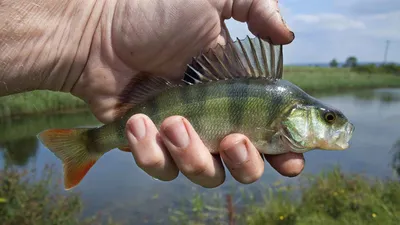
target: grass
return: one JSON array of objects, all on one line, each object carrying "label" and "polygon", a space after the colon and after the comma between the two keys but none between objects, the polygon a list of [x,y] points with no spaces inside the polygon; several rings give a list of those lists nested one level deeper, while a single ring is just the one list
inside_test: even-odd
[{"label": "grass", "polygon": [[21,117],[28,114],[49,113],[56,113],[69,111],[86,110],[88,109],[86,103],[80,99],[68,93],[45,91],[35,91],[17,94],[8,96],[0,97],[0,118],[14,117]]},{"label": "grass", "polygon": [[352,72],[349,68],[329,68],[307,67],[286,67],[284,75],[286,79],[297,85],[307,92],[314,93],[332,93],[347,90],[395,87],[400,87],[400,76],[389,74],[380,73],[368,74]]},{"label": "grass", "polygon": [[[277,183],[264,190],[262,196],[263,201],[255,201],[254,196],[247,199],[234,200],[229,194],[225,204],[220,204],[226,200],[220,198],[218,204],[211,205],[206,203],[209,196],[196,195],[189,203],[180,208],[171,210],[170,221],[176,224],[201,225],[206,224],[215,225],[219,224],[276,225],[370,225],[375,224],[396,225],[400,223],[400,182],[392,180],[373,180],[357,174],[345,174],[338,169],[318,175],[308,176],[298,183],[292,184]],[[245,202],[236,212],[233,206],[235,201]]]},{"label": "grass", "polygon": [[[294,83],[308,92],[315,93],[323,93],[327,92],[331,93],[344,90],[390,87],[400,87],[400,76],[396,76],[391,74],[377,73],[369,74],[352,72],[350,68],[332,68],[310,67],[304,67],[286,66],[284,75],[286,79]],[[55,112],[65,112],[79,110],[88,110],[85,102],[67,93],[62,93],[46,91],[32,91],[34,92],[23,93],[10,96],[0,97],[0,118],[11,117],[18,117],[29,114],[33,114]]]},{"label": "grass", "polygon": [[[71,194],[65,195],[58,192],[60,182],[56,182],[53,178],[52,173],[52,168],[48,167],[43,170],[41,178],[38,180],[31,179],[36,176],[36,171],[22,171],[7,167],[0,171],[0,223],[4,225],[49,225],[53,224],[62,225],[68,225],[79,224],[84,225],[95,224],[99,224],[102,219],[99,215],[88,216],[84,218],[81,216],[82,204],[79,194]],[[110,217],[106,224],[116,224]]]}]

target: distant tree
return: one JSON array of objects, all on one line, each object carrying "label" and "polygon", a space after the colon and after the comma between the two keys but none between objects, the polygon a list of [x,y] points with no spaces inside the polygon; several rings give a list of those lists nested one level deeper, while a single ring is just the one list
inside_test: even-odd
[{"label": "distant tree", "polygon": [[333,60],[329,63],[330,67],[338,67],[338,63],[336,59],[331,59]]},{"label": "distant tree", "polygon": [[351,56],[347,58],[345,64],[344,63],[343,67],[349,67],[351,68],[357,66],[357,58],[353,56]]}]

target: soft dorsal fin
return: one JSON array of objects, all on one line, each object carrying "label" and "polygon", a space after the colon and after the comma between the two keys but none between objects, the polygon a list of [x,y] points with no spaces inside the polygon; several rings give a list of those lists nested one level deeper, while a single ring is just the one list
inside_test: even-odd
[{"label": "soft dorsal fin", "polygon": [[243,40],[238,39],[234,42],[229,38],[228,42],[225,46],[220,45],[198,56],[193,58],[192,63],[187,65],[187,69],[181,82],[176,83],[147,73],[142,73],[131,80],[119,96],[118,103],[115,108],[116,112],[115,117],[120,117],[128,110],[137,104],[143,102],[152,97],[169,88],[184,85],[194,85],[200,83],[231,79],[246,78],[254,78],[267,80],[273,82],[282,78],[283,68],[283,53],[281,45],[274,45],[259,38],[252,38],[248,37]]},{"label": "soft dorsal fin", "polygon": [[185,75],[190,78],[189,83],[193,84],[202,82],[240,78],[255,78],[266,79],[272,81],[282,78],[283,70],[283,51],[281,45],[274,45],[259,38],[251,38],[247,36],[247,38],[243,40],[238,39],[234,42],[228,42],[226,46],[218,45],[217,47],[206,52],[197,57],[193,58],[193,62],[189,65]]}]

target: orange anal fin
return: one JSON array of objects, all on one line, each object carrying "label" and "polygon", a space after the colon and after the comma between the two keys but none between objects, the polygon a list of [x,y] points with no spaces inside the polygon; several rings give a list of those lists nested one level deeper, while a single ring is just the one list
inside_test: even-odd
[{"label": "orange anal fin", "polygon": [[122,146],[117,149],[120,149],[121,151],[128,152],[132,152],[128,146]]}]

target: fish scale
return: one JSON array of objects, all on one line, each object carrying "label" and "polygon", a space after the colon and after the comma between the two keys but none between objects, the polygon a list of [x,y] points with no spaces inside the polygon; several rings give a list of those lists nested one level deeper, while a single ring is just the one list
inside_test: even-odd
[{"label": "fish scale", "polygon": [[70,189],[78,185],[90,169],[102,155],[113,149],[118,148],[124,151],[129,151],[125,130],[125,124],[132,115],[142,113],[150,117],[157,127],[169,116],[180,115],[188,119],[211,153],[218,153],[218,146],[222,138],[231,133],[242,133],[248,137],[261,154],[280,154],[288,152],[304,153],[313,149],[336,150],[347,149],[354,127],[340,111],[319,101],[288,81],[282,80],[283,66],[283,54],[282,47],[257,38],[229,42],[225,47],[219,46],[194,58],[192,63],[188,65],[185,79],[180,82],[172,82],[160,77],[143,74],[132,79],[119,96],[119,102],[116,107],[115,121],[97,128],[52,129],[41,132],[38,136],[42,143],[54,153],[64,163],[64,189]]}]

